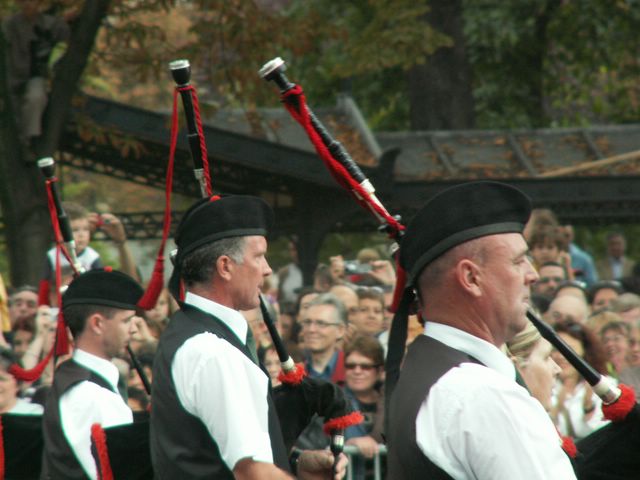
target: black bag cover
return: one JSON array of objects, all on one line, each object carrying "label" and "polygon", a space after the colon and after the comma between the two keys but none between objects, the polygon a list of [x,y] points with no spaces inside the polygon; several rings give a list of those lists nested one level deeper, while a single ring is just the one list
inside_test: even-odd
[{"label": "black bag cover", "polygon": [[623,480],[640,479],[640,406],[636,405],[624,421],[609,424],[577,442],[578,456],[574,462],[574,466],[578,480]]},{"label": "black bag cover", "polygon": [[37,415],[3,414],[1,417],[4,446],[5,472],[5,480],[26,480],[39,479],[41,468],[43,446],[42,425],[42,417]]},{"label": "black bag cover", "polygon": [[[110,464],[115,480],[153,480],[154,475],[151,461],[149,435],[149,419],[146,413],[141,415],[137,413],[134,416],[135,423],[105,428],[106,440]],[[92,438],[92,453],[98,467],[100,465],[95,445]]]}]

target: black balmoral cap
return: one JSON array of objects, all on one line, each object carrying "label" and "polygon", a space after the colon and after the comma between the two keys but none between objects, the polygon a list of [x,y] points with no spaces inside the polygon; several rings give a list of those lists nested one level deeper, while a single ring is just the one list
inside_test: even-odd
[{"label": "black balmoral cap", "polygon": [[225,238],[241,236],[267,236],[272,228],[274,215],[270,206],[263,200],[257,197],[238,195],[223,195],[200,200],[186,212],[177,229],[175,240],[178,250],[176,261],[176,265],[179,265],[187,254],[202,246]]},{"label": "black balmoral cap", "polygon": [[407,286],[414,284],[422,270],[431,262],[450,249],[467,241],[484,236],[503,233],[522,233],[531,212],[531,201],[525,194],[515,187],[497,182],[481,181],[462,184],[447,189],[432,197],[416,215],[408,226],[403,237],[400,252],[400,263],[407,273]]},{"label": "black balmoral cap", "polygon": [[135,310],[137,304],[144,292],[143,288],[131,277],[121,272],[106,268],[104,269],[94,269],[82,274],[72,281],[62,297],[63,308],[68,306],[81,304],[92,305],[100,305],[128,310]]}]

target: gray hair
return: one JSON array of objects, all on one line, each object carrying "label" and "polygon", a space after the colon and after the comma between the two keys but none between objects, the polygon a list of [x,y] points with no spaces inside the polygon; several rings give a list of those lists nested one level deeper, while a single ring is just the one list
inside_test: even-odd
[{"label": "gray hair", "polygon": [[318,296],[311,301],[308,306],[309,308],[313,306],[322,305],[329,305],[334,307],[334,320],[345,325],[347,324],[347,312],[345,307],[342,301],[336,296],[330,293],[323,293]]},{"label": "gray hair", "polygon": [[246,237],[242,236],[224,238],[203,246],[187,254],[181,263],[181,275],[186,285],[189,286],[195,284],[207,282],[211,280],[216,270],[216,262],[222,256],[229,256],[236,264],[242,264],[244,258],[245,242]]}]

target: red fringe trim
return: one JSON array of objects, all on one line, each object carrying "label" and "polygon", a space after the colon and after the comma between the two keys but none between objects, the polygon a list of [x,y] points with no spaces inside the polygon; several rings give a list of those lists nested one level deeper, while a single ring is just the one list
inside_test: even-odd
[{"label": "red fringe trim", "polygon": [[286,373],[282,370],[278,375],[278,379],[281,383],[291,385],[299,385],[303,380],[307,373],[302,363],[297,363],[292,371]]},{"label": "red fringe trim", "polygon": [[575,459],[577,455],[578,451],[576,446],[572,438],[567,436],[561,436],[562,444],[562,448],[564,451],[570,458]]},{"label": "red fringe trim", "polygon": [[636,397],[632,388],[624,384],[619,384],[618,387],[621,391],[621,396],[616,401],[611,404],[607,405],[603,403],[602,407],[603,417],[614,422],[618,422],[624,420],[636,404]]},{"label": "red fringe trim", "polygon": [[109,460],[105,432],[99,423],[94,423],[91,427],[91,436],[96,448],[98,456],[98,476],[99,480],[113,480],[113,474]]},{"label": "red fringe trim", "polygon": [[138,302],[137,306],[144,310],[151,310],[156,305],[164,285],[164,256],[162,252],[159,252],[154,268],[151,279],[143,296]]},{"label": "red fringe trim", "polygon": [[336,431],[345,429],[351,426],[356,425],[361,423],[364,419],[363,415],[359,411],[355,411],[345,416],[335,418],[328,421],[323,425],[323,430],[326,435],[330,435]]}]

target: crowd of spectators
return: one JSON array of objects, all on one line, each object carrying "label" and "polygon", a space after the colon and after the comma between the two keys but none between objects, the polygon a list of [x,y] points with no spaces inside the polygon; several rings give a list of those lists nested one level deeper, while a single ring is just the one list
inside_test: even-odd
[{"label": "crowd of spectators", "polygon": [[[346,431],[346,443],[357,447],[363,457],[353,464],[355,478],[363,478],[372,468],[366,461],[377,454],[381,442],[384,407],[384,364],[392,315],[390,309],[396,278],[394,265],[384,252],[371,248],[362,249],[354,260],[347,260],[341,255],[330,257],[327,263],[318,265],[311,285],[304,285],[292,241],[290,262],[265,282],[263,292],[281,335],[295,361],[303,363],[309,376],[325,379],[342,387],[355,408],[363,412],[366,422]],[[626,276],[635,273],[633,262],[625,256],[625,238],[618,232],[609,234],[607,254],[598,262],[574,243],[572,228],[558,224],[550,211],[535,211],[525,234],[539,275],[532,292],[532,303],[567,343],[599,371],[640,391],[640,297],[634,281]],[[0,314],[2,318],[0,386],[5,385],[0,402],[1,413],[41,414],[45,393],[51,383],[54,369],[52,359],[41,378],[32,384],[17,383],[6,368],[13,362],[30,369],[47,356],[54,343],[57,317],[55,288],[46,296],[34,286],[25,285],[0,291]],[[582,438],[606,423],[599,409],[600,400],[567,362],[547,345],[540,344],[535,331],[528,331],[528,335],[509,345],[515,363],[533,394],[540,399],[562,434]],[[95,216],[79,208],[72,219],[79,257],[88,259],[85,269],[102,265],[98,254],[89,247],[89,232],[102,227],[118,248],[121,264],[129,274],[139,277],[126,241],[124,226],[112,215]],[[135,318],[136,332],[130,344],[149,382],[153,381],[151,368],[158,339],[178,305],[165,288],[155,308]],[[243,313],[255,338],[259,357],[270,377],[274,388],[278,387],[279,359],[257,308]],[[131,408],[135,412],[146,412],[150,402],[140,377],[126,357],[116,360]],[[322,419],[318,419],[299,437],[299,446],[306,448],[324,448],[328,441],[321,431]],[[555,361],[547,370],[554,380],[552,385],[536,380],[534,359],[548,357]],[[50,283],[54,276],[53,252],[48,252],[43,280]],[[423,328],[417,317],[410,317],[409,343]]]}]

